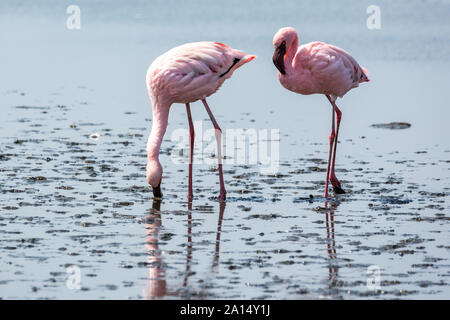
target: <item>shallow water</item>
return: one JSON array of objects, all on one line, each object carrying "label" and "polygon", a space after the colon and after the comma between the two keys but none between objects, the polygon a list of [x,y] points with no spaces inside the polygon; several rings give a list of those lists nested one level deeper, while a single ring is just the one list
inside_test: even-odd
[{"label": "shallow water", "polygon": [[[224,8],[217,4],[142,2],[132,6],[126,2],[79,2],[82,14],[82,30],[72,31],[65,28],[66,4],[56,1],[0,3],[1,72],[0,169],[0,298],[108,298],[274,299],[449,298],[449,162],[447,81],[449,44],[448,1],[397,1],[395,5],[381,0],[382,29],[369,31],[365,26],[367,2],[338,4],[309,2],[231,2]],[[151,110],[144,84],[146,68],[157,55],[182,42],[215,39],[260,57],[239,70],[209,101],[222,129],[280,129],[278,173],[261,175],[261,165],[225,163],[224,170],[228,196],[225,206],[217,203],[218,183],[215,159],[208,148],[194,166],[194,201],[191,208],[186,202],[187,165],[171,162],[177,144],[171,139],[177,130],[188,127],[183,105],[173,106],[160,160],[164,164],[163,202],[155,202],[145,180],[146,142],[151,125]],[[331,116],[327,99],[317,96],[299,96],[280,88],[271,59],[273,34],[283,25],[294,25],[304,42],[318,39],[342,46],[371,71],[371,81],[354,90],[338,103],[344,113],[337,158],[337,173],[347,193],[326,202],[322,199]],[[212,127],[200,103],[193,104],[193,116],[203,128],[196,132],[197,142]],[[380,267],[380,290],[367,288],[369,266]],[[80,289],[70,289],[70,265],[80,268]],[[401,121],[411,124],[409,128],[393,130],[371,126]]]}]

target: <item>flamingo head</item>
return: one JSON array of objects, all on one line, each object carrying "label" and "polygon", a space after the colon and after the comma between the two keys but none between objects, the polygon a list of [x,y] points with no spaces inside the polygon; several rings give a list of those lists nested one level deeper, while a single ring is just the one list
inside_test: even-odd
[{"label": "flamingo head", "polygon": [[163,173],[162,167],[159,161],[155,160],[151,160],[147,162],[146,174],[146,178],[148,183],[152,186],[153,192],[155,198],[162,198],[161,187],[160,189],[162,178],[162,171]]},{"label": "flamingo head", "polygon": [[285,27],[280,29],[275,35],[273,39],[274,50],[273,61],[274,64],[281,74],[285,75],[286,74],[284,62],[285,55],[290,48],[292,44],[298,36],[294,28],[290,27]]}]

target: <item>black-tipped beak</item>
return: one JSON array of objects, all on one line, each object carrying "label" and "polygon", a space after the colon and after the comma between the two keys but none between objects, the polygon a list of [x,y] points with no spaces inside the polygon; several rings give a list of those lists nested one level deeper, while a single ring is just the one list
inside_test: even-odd
[{"label": "black-tipped beak", "polygon": [[273,62],[274,64],[281,74],[285,75],[286,74],[284,64],[284,56],[286,52],[286,43],[283,41],[275,50],[273,57]]},{"label": "black-tipped beak", "polygon": [[162,198],[161,188],[160,187],[160,183],[157,187],[153,187],[153,192],[154,198]]}]

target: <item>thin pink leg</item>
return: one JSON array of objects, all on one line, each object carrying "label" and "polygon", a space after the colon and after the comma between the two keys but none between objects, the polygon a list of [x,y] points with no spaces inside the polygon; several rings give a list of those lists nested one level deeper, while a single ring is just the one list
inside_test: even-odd
[{"label": "thin pink leg", "polygon": [[341,184],[340,182],[337,178],[335,174],[335,163],[336,153],[338,141],[338,137],[341,119],[342,117],[342,113],[335,103],[334,101],[330,100],[336,114],[336,132],[334,148],[333,156],[332,160],[330,176],[329,176],[331,184],[333,185],[334,192],[338,194],[343,194],[346,192],[341,188]]},{"label": "thin pink leg", "polygon": [[219,200],[223,202],[226,198],[226,193],[224,181],[223,177],[222,164],[222,148],[221,144],[222,136],[222,131],[214,117],[205,99],[202,99],[202,101],[215,129],[215,134],[217,143],[218,165],[219,173],[220,189]]},{"label": "thin pink leg", "polygon": [[[332,154],[335,135],[335,115],[334,108],[332,108],[332,130],[329,137],[329,142],[330,146],[329,149],[329,154],[327,166],[326,181],[324,196],[326,198],[328,197],[328,193],[329,179]],[[331,99],[327,94],[327,98],[331,101]]]},{"label": "thin pink leg", "polygon": [[193,187],[192,178],[193,172],[192,174],[193,166],[193,157],[194,143],[195,135],[193,123],[191,115],[191,112],[189,103],[186,103],[186,107],[188,119],[190,134],[190,148],[189,169],[188,189],[188,193],[187,198],[190,203],[193,199]]}]

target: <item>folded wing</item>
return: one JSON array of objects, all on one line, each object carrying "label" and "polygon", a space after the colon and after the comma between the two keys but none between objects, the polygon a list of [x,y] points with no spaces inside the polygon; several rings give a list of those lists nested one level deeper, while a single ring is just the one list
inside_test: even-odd
[{"label": "folded wing", "polygon": [[351,89],[358,86],[360,82],[369,81],[365,72],[366,70],[361,67],[352,56],[342,49],[333,45],[328,44],[321,42],[313,42],[300,47],[294,62],[294,68],[297,66],[308,71],[311,78],[319,92],[338,96],[342,96]]}]

